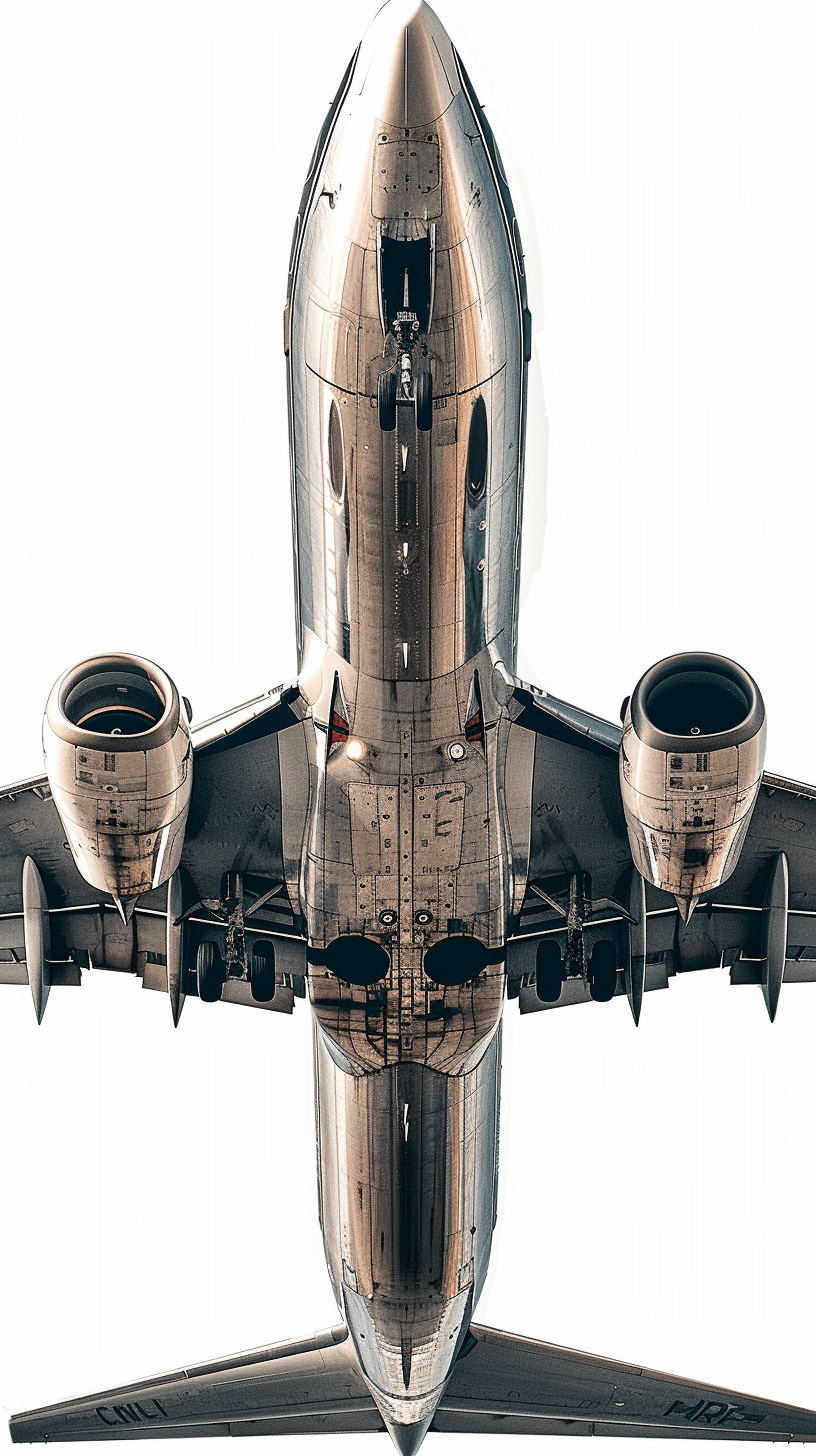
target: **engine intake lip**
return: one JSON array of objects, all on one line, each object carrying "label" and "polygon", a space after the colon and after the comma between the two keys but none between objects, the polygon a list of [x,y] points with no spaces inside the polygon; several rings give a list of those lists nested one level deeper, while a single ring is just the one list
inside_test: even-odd
[{"label": "engine intake lip", "polygon": [[144,752],[161,747],[172,739],[180,724],[180,703],[178,693],[171,679],[162,669],[148,660],[128,654],[110,653],[87,659],[69,670],[54,685],[46,706],[46,719],[51,729],[60,740],[74,746],[119,752]]},{"label": "engine intake lip", "polygon": [[755,737],[762,729],[765,719],[764,704],[757,684],[743,668],[727,658],[712,653],[683,653],[663,659],[647,671],[639,681],[632,696],[630,712],[635,733],[643,744],[666,753],[712,751],[739,745]]}]

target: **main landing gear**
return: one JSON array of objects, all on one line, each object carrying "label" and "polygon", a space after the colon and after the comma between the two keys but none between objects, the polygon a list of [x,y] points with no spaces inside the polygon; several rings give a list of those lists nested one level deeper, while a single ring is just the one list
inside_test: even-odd
[{"label": "main landing gear", "polygon": [[[586,978],[591,999],[597,1002],[607,1002],[614,998],[617,985],[617,957],[615,944],[610,941],[597,941],[591,952]],[[557,941],[553,939],[540,942],[537,949],[535,978],[536,992],[539,1001],[553,1005],[559,1001],[562,993],[565,968]]]},{"label": "main landing gear", "polygon": [[538,945],[536,956],[536,992],[539,1000],[548,1003],[556,1003],[560,998],[563,986],[564,968],[559,946],[556,940],[545,940]]},{"label": "main landing gear", "polygon": [[[567,908],[540,885],[533,885],[534,893],[564,918],[564,952],[563,959],[559,941],[554,936],[540,940],[536,952],[535,979],[536,994],[539,1001],[552,1006],[561,999],[565,981],[583,980],[593,1001],[609,1002],[616,993],[618,982],[618,953],[615,941],[604,939],[595,940],[588,958],[584,937],[586,916],[592,912],[588,877],[574,873],[569,880]],[[595,902],[595,908],[614,908],[626,915],[625,909],[616,902],[607,900]]]},{"label": "main landing gear", "polygon": [[199,998],[206,1003],[215,1003],[220,999],[222,990],[226,980],[226,965],[215,943],[211,941],[204,941],[199,945],[196,956],[196,967]]},{"label": "main landing gear", "polygon": [[592,949],[587,976],[591,998],[598,1002],[609,1002],[614,996],[617,983],[617,957],[615,943],[604,940],[596,942]]},{"label": "main landing gear", "polygon": [[[219,1001],[228,978],[226,964],[216,943],[212,941],[204,941],[199,945],[196,955],[196,970],[199,998],[207,1004]],[[271,943],[256,943],[250,958],[249,982],[253,1000],[259,1004],[266,1004],[274,999],[276,984],[275,955],[274,947]]]},{"label": "main landing gear", "polygon": [[[204,939],[196,946],[194,971],[199,998],[207,1004],[221,1000],[226,988],[238,982],[248,983],[252,999],[257,1004],[267,1004],[274,999],[276,986],[275,946],[272,939],[258,933],[258,926],[245,926],[245,909],[251,915],[274,899],[283,887],[278,885],[247,893],[242,873],[232,872],[223,877],[220,899],[204,899],[187,910],[188,917],[194,910],[205,909],[218,925],[219,939]],[[225,999],[236,999],[228,990]]]}]

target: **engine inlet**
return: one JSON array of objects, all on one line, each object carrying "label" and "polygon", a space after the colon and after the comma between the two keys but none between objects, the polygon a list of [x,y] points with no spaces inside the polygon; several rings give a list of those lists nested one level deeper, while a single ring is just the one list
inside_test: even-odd
[{"label": "engine inlet", "polygon": [[154,727],[164,715],[167,703],[158,686],[143,669],[133,666],[126,669],[91,673],[73,685],[68,684],[61,707],[66,717],[74,726],[102,735],[138,735]]}]

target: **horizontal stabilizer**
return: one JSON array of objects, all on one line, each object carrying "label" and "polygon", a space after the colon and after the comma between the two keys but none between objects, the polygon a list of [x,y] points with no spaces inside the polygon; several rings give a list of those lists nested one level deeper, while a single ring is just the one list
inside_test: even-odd
[{"label": "horizontal stabilizer", "polygon": [[[471,1333],[429,1427],[436,1432],[662,1437],[800,1441],[816,1441],[816,1413],[471,1324]],[[28,1442],[385,1431],[385,1425],[363,1379],[345,1325],[297,1341],[283,1343],[13,1416],[9,1426],[13,1442]]]},{"label": "horizontal stabilizer", "polygon": [[297,1341],[284,1343],[182,1370],[13,1416],[9,1422],[12,1441],[17,1443],[187,1437],[385,1431],[383,1420],[365,1385],[345,1325]]},{"label": "horizontal stabilizer", "polygon": [[488,1433],[743,1439],[747,1440],[816,1441],[816,1412],[788,1406],[509,1334],[474,1324],[470,1327],[476,1342],[456,1365],[432,1423],[431,1430],[475,1434]]}]

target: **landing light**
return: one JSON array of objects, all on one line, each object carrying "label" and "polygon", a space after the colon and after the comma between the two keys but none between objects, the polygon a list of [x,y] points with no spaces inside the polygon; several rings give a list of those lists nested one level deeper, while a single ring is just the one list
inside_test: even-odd
[{"label": "landing light", "polygon": [[365,757],[367,750],[365,744],[358,740],[354,739],[349,739],[347,746],[347,757],[354,761],[360,761]]}]

